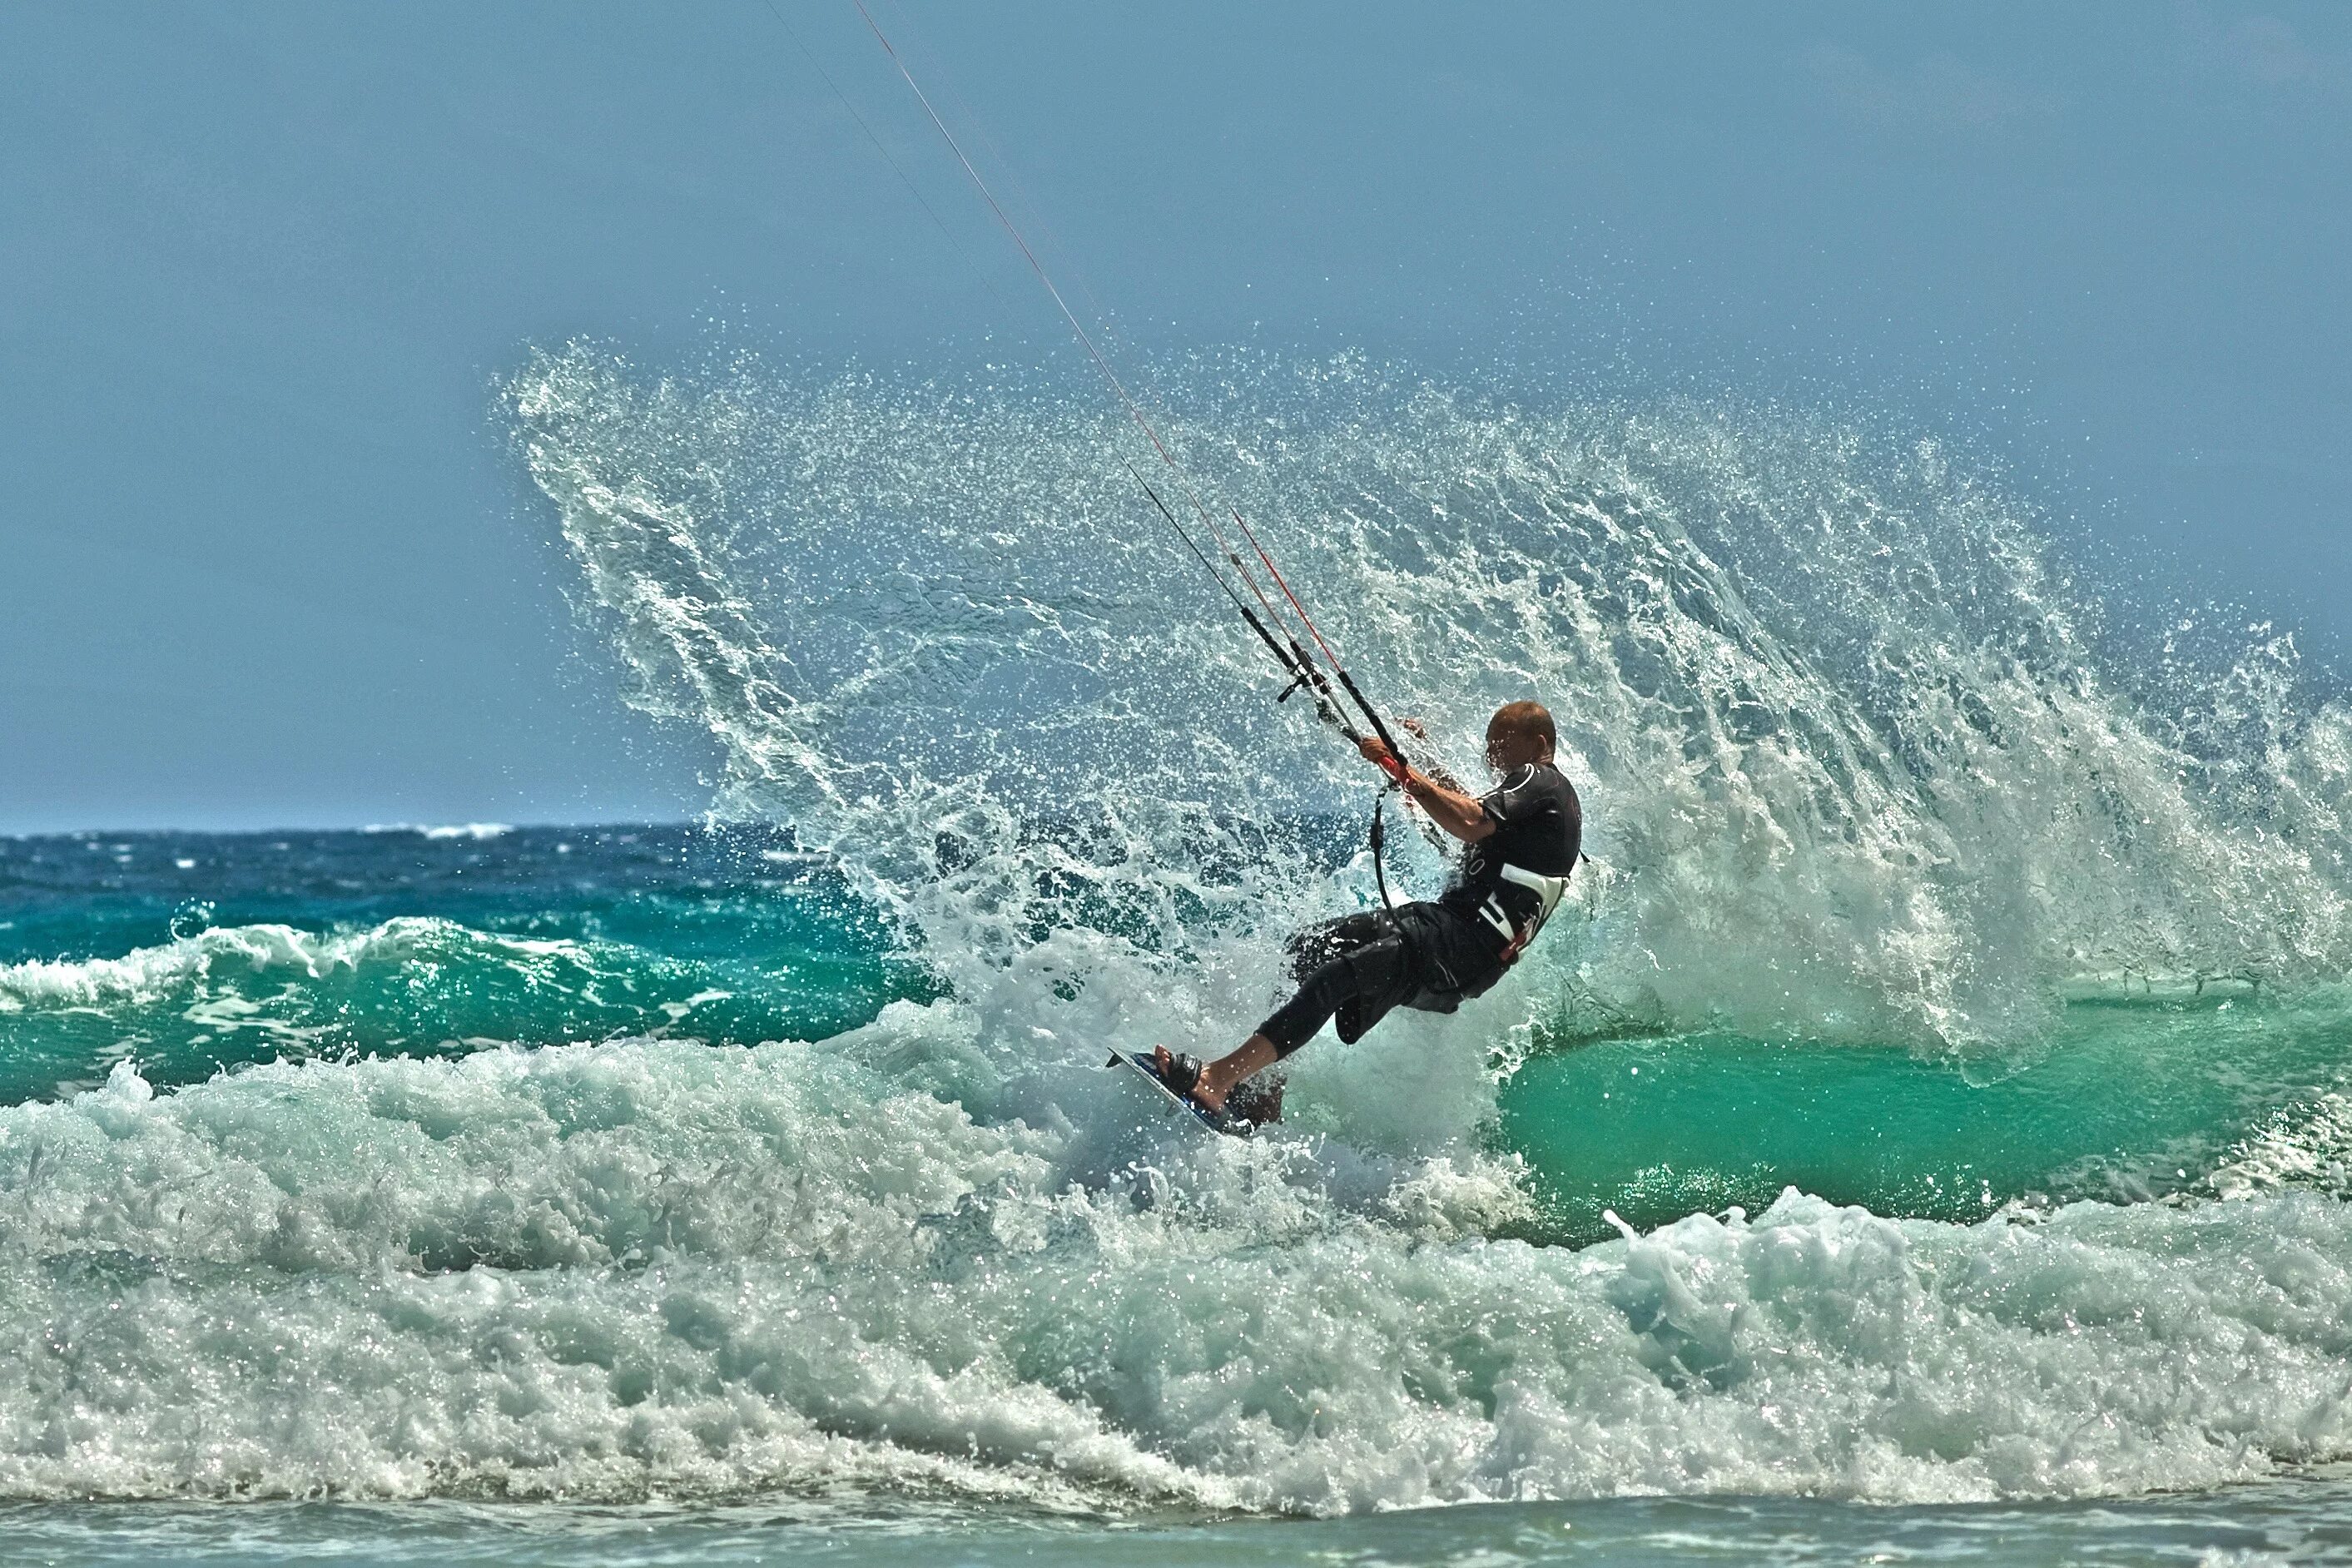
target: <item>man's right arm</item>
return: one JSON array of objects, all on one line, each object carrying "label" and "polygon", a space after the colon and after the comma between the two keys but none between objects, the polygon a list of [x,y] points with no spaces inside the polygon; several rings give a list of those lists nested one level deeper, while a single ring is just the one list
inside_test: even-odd
[{"label": "man's right arm", "polygon": [[1481,802],[1457,788],[1451,788],[1419,771],[1404,767],[1381,741],[1368,736],[1360,742],[1360,749],[1365,757],[1392,773],[1402,770],[1401,783],[1408,794],[1444,830],[1466,843],[1475,843],[1492,835],[1498,827]]},{"label": "man's right arm", "polygon": [[1458,789],[1449,787],[1415,770],[1408,770],[1403,788],[1444,830],[1466,843],[1476,843],[1493,835],[1499,826],[1479,800]]},{"label": "man's right arm", "polygon": [[[1435,783],[1450,790],[1465,795],[1471,792],[1442,764],[1433,762],[1417,770]],[[1420,719],[1412,717],[1401,717],[1396,721],[1397,726],[1424,742],[1430,740],[1426,730]]]}]

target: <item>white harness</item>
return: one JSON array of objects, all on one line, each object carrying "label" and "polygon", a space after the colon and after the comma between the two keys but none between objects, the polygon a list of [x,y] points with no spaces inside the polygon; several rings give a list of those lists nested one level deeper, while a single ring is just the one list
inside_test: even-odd
[{"label": "white harness", "polygon": [[1480,916],[1505,938],[1507,944],[1502,959],[1507,965],[1515,962],[1521,951],[1531,942],[1556,909],[1569,885],[1569,878],[1547,876],[1505,863],[1498,867],[1498,878],[1535,891],[1538,901],[1536,910],[1524,925],[1515,925],[1495,894],[1490,894],[1477,910]]}]

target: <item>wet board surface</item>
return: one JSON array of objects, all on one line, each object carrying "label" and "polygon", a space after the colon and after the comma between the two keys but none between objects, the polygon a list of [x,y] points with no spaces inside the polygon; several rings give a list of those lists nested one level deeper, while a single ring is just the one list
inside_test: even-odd
[{"label": "wet board surface", "polygon": [[1185,1097],[1177,1093],[1160,1078],[1151,1058],[1110,1049],[1108,1066],[1124,1066],[1141,1078],[1155,1092],[1202,1127],[1227,1136],[1247,1136],[1253,1130],[1250,1124],[1214,1115]]}]

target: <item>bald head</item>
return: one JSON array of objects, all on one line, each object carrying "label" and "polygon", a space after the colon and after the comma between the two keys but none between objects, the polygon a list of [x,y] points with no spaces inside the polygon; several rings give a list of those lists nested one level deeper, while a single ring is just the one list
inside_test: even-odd
[{"label": "bald head", "polygon": [[1553,750],[1558,742],[1553,717],[1542,704],[1524,700],[1505,704],[1495,712],[1488,725],[1488,735],[1507,734],[1539,742],[1547,752]]},{"label": "bald head", "polygon": [[1505,770],[1551,759],[1557,745],[1556,725],[1547,708],[1532,700],[1517,700],[1500,707],[1487,724],[1486,751],[1489,765]]}]

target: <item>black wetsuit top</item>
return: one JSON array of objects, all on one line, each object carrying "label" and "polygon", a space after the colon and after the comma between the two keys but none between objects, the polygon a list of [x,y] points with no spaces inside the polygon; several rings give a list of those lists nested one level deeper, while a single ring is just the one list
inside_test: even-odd
[{"label": "black wetsuit top", "polygon": [[1498,948],[1514,941],[1523,942],[1551,911],[1541,890],[1505,877],[1505,866],[1546,878],[1567,879],[1580,855],[1581,807],[1574,788],[1553,764],[1538,762],[1515,770],[1478,804],[1497,829],[1485,839],[1467,845],[1458,878],[1436,900],[1442,907],[1481,920],[1494,933]]}]

